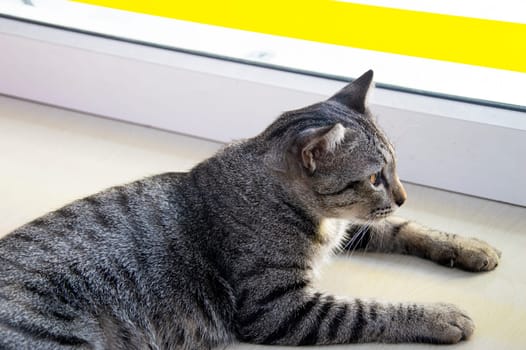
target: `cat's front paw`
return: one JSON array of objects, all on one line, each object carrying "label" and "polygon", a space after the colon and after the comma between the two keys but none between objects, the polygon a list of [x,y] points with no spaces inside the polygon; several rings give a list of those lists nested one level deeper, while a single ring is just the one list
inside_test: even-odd
[{"label": "cat's front paw", "polygon": [[453,344],[463,340],[469,339],[475,328],[474,324],[471,318],[454,305],[442,303],[428,305],[425,309],[425,319],[421,324],[422,328],[420,330],[422,334],[417,335],[417,341],[426,343],[445,344]]},{"label": "cat's front paw", "polygon": [[499,262],[501,256],[501,252],[484,241],[474,238],[462,238],[457,242],[456,257],[451,261],[452,266],[458,267],[462,269],[475,272],[492,270],[496,268]]}]

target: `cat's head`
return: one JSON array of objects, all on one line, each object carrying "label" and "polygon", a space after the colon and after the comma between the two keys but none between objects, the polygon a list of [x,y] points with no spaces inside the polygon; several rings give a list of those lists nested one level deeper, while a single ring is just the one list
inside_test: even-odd
[{"label": "cat's head", "polygon": [[261,136],[274,145],[267,162],[274,170],[282,174],[287,187],[303,204],[324,217],[344,218],[359,221],[377,220],[386,217],[403,204],[406,198],[406,193],[397,175],[394,150],[390,142],[378,127],[367,105],[367,97],[372,85],[373,71],[368,71],[327,100],[302,109],[286,112],[271,125]]}]

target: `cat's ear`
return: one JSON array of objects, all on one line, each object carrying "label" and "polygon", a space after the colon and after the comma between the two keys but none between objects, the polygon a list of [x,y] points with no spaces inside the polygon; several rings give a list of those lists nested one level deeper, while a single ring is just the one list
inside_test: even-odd
[{"label": "cat's ear", "polygon": [[313,174],[317,167],[317,163],[329,154],[334,152],[337,147],[343,140],[345,136],[345,128],[339,123],[331,127],[325,127],[307,131],[305,135],[300,138],[298,148],[298,154],[302,166],[309,174]]},{"label": "cat's ear", "polygon": [[369,70],[349,84],[342,89],[329,99],[330,100],[337,101],[345,105],[351,109],[356,111],[360,113],[364,113],[368,106],[367,102],[367,98],[368,94],[371,89],[373,78],[373,71]]}]

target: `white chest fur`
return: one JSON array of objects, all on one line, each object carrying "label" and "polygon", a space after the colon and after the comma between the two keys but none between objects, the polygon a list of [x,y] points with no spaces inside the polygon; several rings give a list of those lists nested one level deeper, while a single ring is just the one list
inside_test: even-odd
[{"label": "white chest fur", "polygon": [[330,250],[334,250],[340,243],[344,237],[347,228],[349,223],[347,220],[341,219],[323,219],[320,224],[318,231],[318,235],[325,246]]},{"label": "white chest fur", "polygon": [[339,219],[323,219],[320,224],[318,230],[319,245],[317,248],[313,257],[313,264],[312,262],[314,276],[317,276],[318,270],[321,266],[324,263],[329,259],[341,244],[346,232],[349,223],[347,220]]}]

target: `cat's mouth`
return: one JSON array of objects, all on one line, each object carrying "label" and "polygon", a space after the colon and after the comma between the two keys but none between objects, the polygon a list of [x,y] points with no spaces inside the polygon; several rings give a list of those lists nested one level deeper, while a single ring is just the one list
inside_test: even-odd
[{"label": "cat's mouth", "polygon": [[376,220],[385,218],[391,215],[394,211],[394,210],[391,206],[387,206],[389,207],[378,208],[372,211],[370,215],[371,217],[371,219],[375,219]]}]

